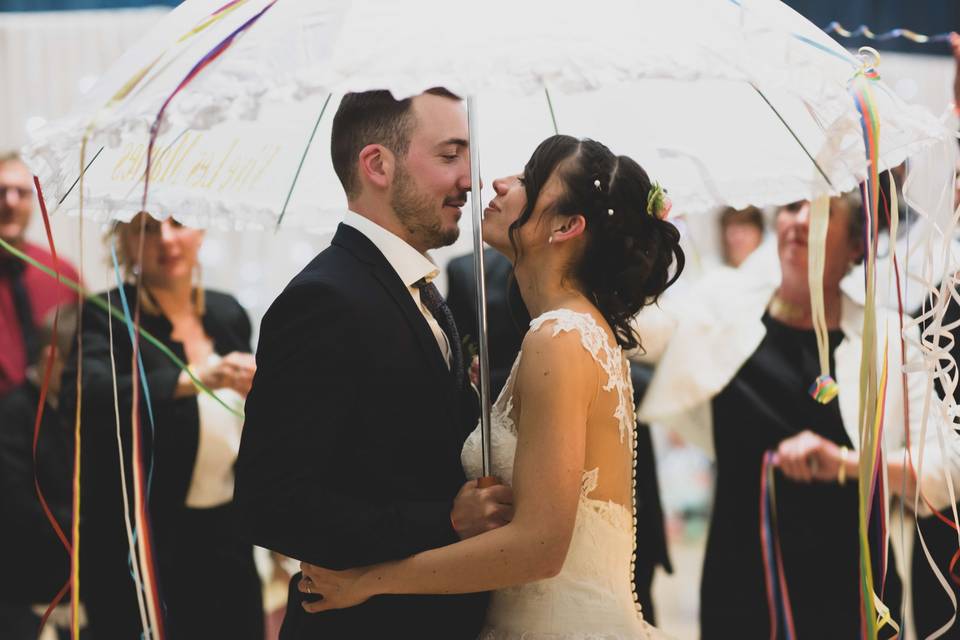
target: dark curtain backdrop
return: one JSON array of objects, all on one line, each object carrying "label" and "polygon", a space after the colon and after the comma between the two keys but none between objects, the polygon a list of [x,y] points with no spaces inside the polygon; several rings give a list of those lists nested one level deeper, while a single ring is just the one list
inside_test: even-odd
[{"label": "dark curtain backdrop", "polygon": [[110,9],[155,6],[168,6],[172,7],[180,4],[180,0],[0,0],[0,11],[46,11],[69,10]]},{"label": "dark curtain backdrop", "polygon": [[[931,35],[952,31],[960,31],[960,0],[916,0],[909,2],[902,0],[844,0],[840,2],[833,0],[787,0],[787,4],[822,28],[836,20],[851,32],[864,23],[878,34],[897,28],[909,29],[919,33]],[[847,47],[857,47],[865,44],[883,50],[946,55],[950,52],[946,44],[934,44],[918,45],[901,38],[878,43],[864,39],[850,40],[836,36]]]}]

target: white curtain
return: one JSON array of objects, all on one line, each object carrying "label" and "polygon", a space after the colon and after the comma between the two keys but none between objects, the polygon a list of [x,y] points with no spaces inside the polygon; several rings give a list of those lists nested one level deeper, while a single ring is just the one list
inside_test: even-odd
[{"label": "white curtain", "polygon": [[28,142],[27,123],[56,119],[66,114],[83,90],[170,8],[148,8],[115,10],[0,13],[0,96],[0,149],[16,149]]}]

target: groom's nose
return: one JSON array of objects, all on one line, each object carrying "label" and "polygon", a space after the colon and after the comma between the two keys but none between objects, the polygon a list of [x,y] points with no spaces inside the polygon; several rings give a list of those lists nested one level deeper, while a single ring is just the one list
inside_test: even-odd
[{"label": "groom's nose", "polygon": [[[464,192],[470,191],[472,187],[472,180],[469,171],[458,182],[458,188]],[[480,189],[482,189],[484,184],[482,178],[480,180]]]}]

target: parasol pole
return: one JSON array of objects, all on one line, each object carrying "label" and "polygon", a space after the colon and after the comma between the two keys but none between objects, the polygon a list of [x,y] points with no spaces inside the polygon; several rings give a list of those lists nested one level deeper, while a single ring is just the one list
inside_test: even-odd
[{"label": "parasol pole", "polygon": [[[478,487],[489,486],[496,483],[491,477],[491,413],[488,336],[482,230],[482,209],[480,173],[477,100],[475,96],[468,96],[467,104],[469,148],[471,167],[471,209],[473,225],[474,265],[474,272],[476,280],[477,322],[479,337],[479,349],[480,415],[483,477],[478,480]],[[460,348],[460,344],[453,347]]]}]

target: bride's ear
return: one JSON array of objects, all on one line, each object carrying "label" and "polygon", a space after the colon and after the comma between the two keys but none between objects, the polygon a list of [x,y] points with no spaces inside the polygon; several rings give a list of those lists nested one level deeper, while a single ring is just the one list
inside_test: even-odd
[{"label": "bride's ear", "polygon": [[553,243],[567,241],[575,238],[583,234],[586,228],[586,221],[584,216],[580,214],[566,216],[558,219],[560,222],[559,226],[555,226],[553,233],[551,235]]}]

